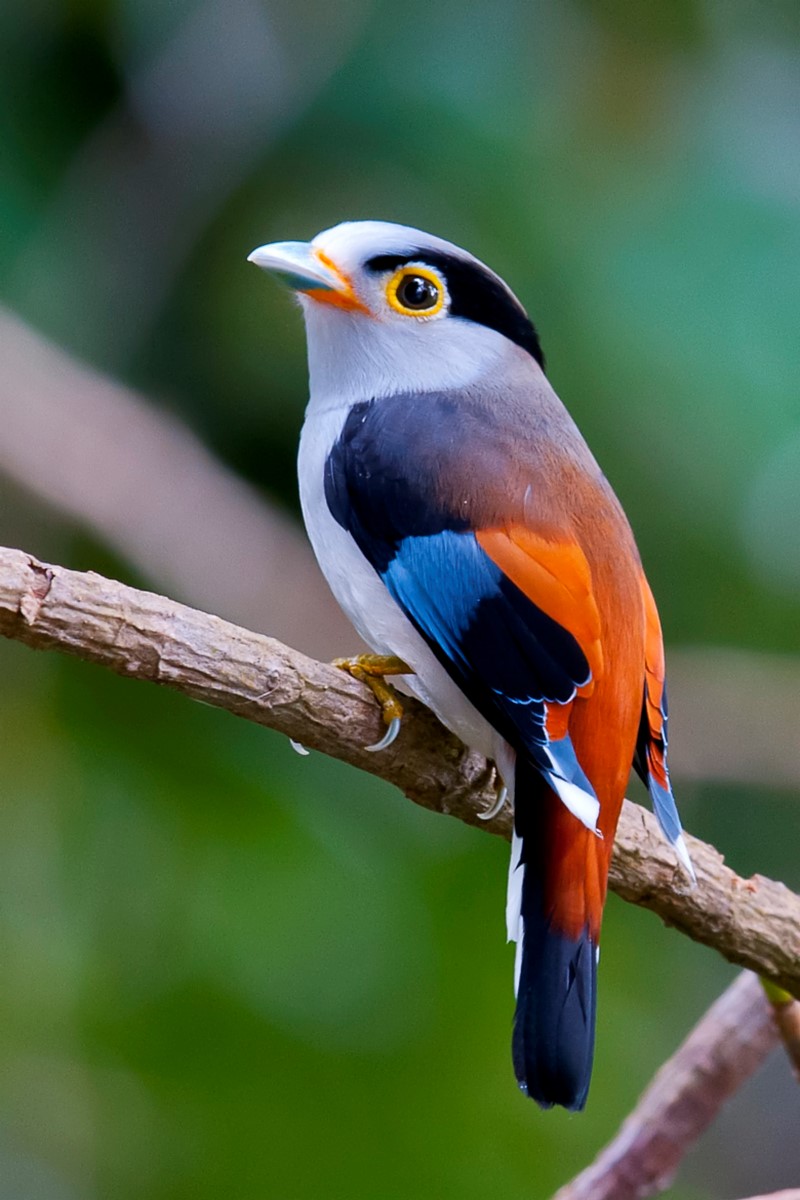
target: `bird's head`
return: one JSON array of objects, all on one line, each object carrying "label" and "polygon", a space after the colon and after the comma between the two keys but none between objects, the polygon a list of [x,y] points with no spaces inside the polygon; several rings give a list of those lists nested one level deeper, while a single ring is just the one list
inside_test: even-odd
[{"label": "bird's head", "polygon": [[298,294],[305,313],[308,335],[312,393],[391,394],[401,389],[429,390],[468,384],[506,357],[525,356],[529,362],[544,366],[537,334],[521,303],[500,277],[467,252],[450,243],[412,228],[383,222],[346,222],[317,235],[311,242],[280,242],[262,246],[252,252],[248,260],[279,277]]}]

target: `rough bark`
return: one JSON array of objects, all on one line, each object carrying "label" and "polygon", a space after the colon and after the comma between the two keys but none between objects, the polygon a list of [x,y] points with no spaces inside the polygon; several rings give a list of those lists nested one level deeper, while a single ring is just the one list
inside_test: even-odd
[{"label": "rough bark", "polygon": [[[321,659],[358,651],[359,640],[331,596],[301,530],[282,509],[240,479],[208,450],[192,431],[156,403],[66,353],[0,306],[0,502],[9,502],[3,478],[13,480],[49,512],[49,521],[74,522],[90,530],[156,589],[256,630],[264,631]],[[683,781],[752,782],[764,787],[800,788],[800,756],[796,751],[796,731],[800,723],[800,662],[796,657],[724,647],[672,647],[669,652],[671,758],[674,774]],[[283,399],[275,394],[266,402],[279,406]],[[13,539],[33,544],[21,533]]]},{"label": "rough bark", "polygon": [[[59,650],[107,667],[121,675],[154,682],[273,729],[311,748],[336,757],[390,781],[416,803],[508,838],[511,829],[508,810],[486,825],[478,817],[494,800],[492,773],[481,756],[467,749],[422,706],[409,700],[400,736],[390,749],[373,755],[363,748],[380,737],[383,729],[374,700],[365,687],[329,665],[316,662],[278,642],[170,600],[96,575],[41,563],[20,550],[0,549],[0,633],[34,648]],[[745,881],[734,873],[714,848],[688,836],[687,840],[699,882],[692,888],[648,811],[626,801],[617,836],[611,870],[611,886],[622,898],[648,908],[695,940],[714,947],[729,960],[758,972],[795,996],[800,996],[800,898],[781,884],[758,875]]]}]

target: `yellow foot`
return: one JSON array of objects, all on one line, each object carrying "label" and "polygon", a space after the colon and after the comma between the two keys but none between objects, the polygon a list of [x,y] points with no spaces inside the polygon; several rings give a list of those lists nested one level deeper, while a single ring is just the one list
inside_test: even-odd
[{"label": "yellow foot", "polygon": [[403,708],[395,690],[385,681],[385,676],[412,674],[411,668],[397,657],[366,654],[351,658],[334,659],[333,665],[347,672],[370,688],[380,705],[384,722],[388,727],[385,736],[378,742],[364,748],[370,752],[377,752],[390,746],[398,735],[403,714]]}]

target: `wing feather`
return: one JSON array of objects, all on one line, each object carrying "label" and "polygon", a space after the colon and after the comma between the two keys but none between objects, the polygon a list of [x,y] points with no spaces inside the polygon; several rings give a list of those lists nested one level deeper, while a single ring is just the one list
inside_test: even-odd
[{"label": "wing feather", "polygon": [[657,819],[664,835],[674,845],[682,864],[693,879],[694,873],[683,836],[682,827],[671,785],[667,760],[667,738],[668,713],[665,662],[661,624],[654,598],[646,578],[642,573],[641,583],[646,619],[645,678],[642,712],[634,763],[634,767],[648,789]]},{"label": "wing feather", "polygon": [[476,532],[477,541],[508,578],[544,612],[572,634],[585,655],[592,678],[583,686],[582,695],[590,694],[593,682],[601,676],[603,669],[600,617],[592,591],[590,566],[582,549],[576,540],[564,537],[548,538],[525,526],[517,524],[500,529],[484,529]]}]

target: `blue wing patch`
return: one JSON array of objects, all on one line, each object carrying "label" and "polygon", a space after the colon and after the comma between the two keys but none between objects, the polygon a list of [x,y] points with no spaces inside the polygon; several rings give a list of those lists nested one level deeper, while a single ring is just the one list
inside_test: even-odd
[{"label": "blue wing patch", "polygon": [[[566,804],[585,823],[593,828],[600,805],[567,736],[551,742],[546,729],[547,704],[566,704],[590,678],[590,667],[576,639],[517,588],[479,546],[463,503],[449,501],[441,486],[442,479],[466,468],[452,426],[469,420],[469,409],[449,394],[394,396],[355,404],[351,409],[325,464],[324,487],[326,501],[333,517],[351,536],[446,670],[485,719],[517,749],[522,749]],[[479,443],[486,433],[482,425],[474,431]]]},{"label": "blue wing patch", "polygon": [[575,815],[586,815],[586,797],[596,802],[595,792],[579,764],[569,736],[550,741],[546,728],[546,703],[567,703],[589,675],[586,659],[572,635],[540,611],[485,554],[472,533],[442,532],[433,536],[404,538],[382,576],[388,590],[477,709],[513,745],[523,744],[536,765]]},{"label": "blue wing patch", "polygon": [[[677,844],[682,836],[682,827],[671,785],[667,763],[667,735],[668,713],[666,685],[665,683],[660,708],[662,719],[661,730],[652,730],[648,718],[646,694],[643,703],[633,767],[648,789],[655,814],[663,833],[671,843]],[[666,788],[660,784],[651,768],[651,756],[654,748],[663,763]]]}]

